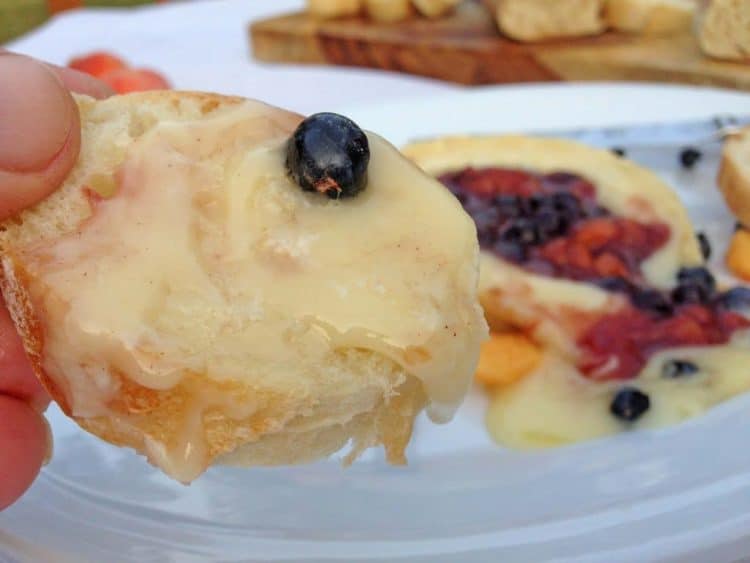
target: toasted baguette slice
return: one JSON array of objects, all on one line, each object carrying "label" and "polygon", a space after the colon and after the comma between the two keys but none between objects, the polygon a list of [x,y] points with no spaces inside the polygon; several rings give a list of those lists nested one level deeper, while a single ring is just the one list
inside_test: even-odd
[{"label": "toasted baguette slice", "polygon": [[616,30],[633,33],[650,34],[666,34],[692,30],[697,4],[696,0],[608,0],[606,11],[608,25]]},{"label": "toasted baguette slice", "polygon": [[728,138],[725,144],[718,179],[720,188],[729,207],[745,227],[750,227],[750,127]]},{"label": "toasted baguette slice", "polygon": [[709,2],[705,2],[699,18],[699,40],[702,50],[708,55],[720,59],[746,61],[750,60],[750,3],[746,0],[712,0]]},{"label": "toasted baguette slice", "polygon": [[[402,151],[429,174],[436,176],[470,167],[477,168],[496,167],[531,171],[543,174],[562,171],[575,174],[592,182],[597,189],[599,203],[619,216],[636,220],[659,222],[670,226],[670,235],[666,244],[642,264],[642,273],[651,286],[665,290],[674,286],[680,267],[700,265],[702,259],[694,230],[686,212],[674,191],[651,172],[606,150],[594,149],[572,141],[518,136],[498,137],[450,137],[412,144]],[[482,249],[480,264],[480,299],[493,330],[523,329],[532,333],[538,341],[569,357],[576,356],[576,333],[579,324],[588,322],[590,318],[618,309],[623,303],[619,297],[590,284],[533,273],[499,257],[493,252]]]},{"label": "toasted baguette slice", "polygon": [[353,442],[350,460],[367,447],[383,444],[391,463],[403,463],[414,417],[427,405],[435,419],[448,419],[470,383],[486,327],[476,296],[477,245],[474,226],[453,198],[377,136],[368,133],[371,151],[367,189],[356,197],[336,202],[300,189],[285,173],[285,144],[302,117],[257,102],[205,94],[154,91],[100,101],[79,97],[83,144],[78,162],[58,193],[0,226],[3,294],[40,379],[61,409],[87,430],[111,443],[136,449],[167,474],[185,483],[197,478],[211,463],[266,465],[302,463],[326,456]]},{"label": "toasted baguette slice", "polygon": [[494,17],[501,32],[512,39],[525,42],[532,42],[548,39],[597,35],[605,30],[604,10],[605,0],[484,0]]}]

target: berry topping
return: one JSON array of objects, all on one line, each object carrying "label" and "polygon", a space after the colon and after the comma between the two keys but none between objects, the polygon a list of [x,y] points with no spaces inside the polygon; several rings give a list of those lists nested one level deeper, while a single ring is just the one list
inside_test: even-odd
[{"label": "berry topping", "polygon": [[628,308],[600,317],[587,328],[578,339],[578,346],[582,353],[578,366],[584,375],[594,380],[608,380],[629,379],[637,377],[652,355],[660,351],[673,348],[718,345],[727,343],[735,331],[750,328],[750,320],[733,312],[710,308],[705,305],[685,305],[674,309],[671,314],[655,316],[650,312],[634,308]]},{"label": "berry topping", "polygon": [[728,310],[750,310],[750,288],[746,287],[736,287],[720,295],[717,299],[717,304],[721,307]]},{"label": "berry topping", "polygon": [[610,405],[610,412],[618,419],[628,422],[634,422],[650,409],[650,400],[649,396],[638,389],[633,387],[625,387],[617,392]]},{"label": "berry topping", "polygon": [[669,228],[664,224],[643,224],[633,220],[614,217],[596,201],[596,189],[590,182],[576,175],[563,171],[540,175],[522,171],[498,168],[468,169],[445,174],[439,178],[456,196],[476,223],[480,245],[529,270],[541,274],[595,283],[601,278],[620,277],[640,279],[640,264],[669,239]]},{"label": "berry topping", "polygon": [[733,310],[750,308],[750,289],[740,288],[718,296],[714,276],[704,267],[683,268],[679,271],[674,289],[665,291],[650,286],[641,269],[641,264],[665,245],[670,237],[670,227],[661,223],[642,223],[633,219],[615,216],[598,203],[594,185],[582,178],[566,171],[540,175],[522,171],[497,168],[467,169],[443,175],[440,179],[456,196],[476,223],[480,245],[508,261],[539,275],[591,283],[605,290],[623,295],[629,303],[614,312],[597,317],[583,324],[576,335],[580,356],[578,366],[585,377],[598,380],[623,380],[637,377],[652,356],[663,349],[726,344],[736,330],[750,328],[750,320]]},{"label": "berry topping", "polygon": [[351,120],[341,115],[330,113],[319,113],[309,117],[300,124],[288,142],[286,166],[291,178],[304,190],[322,193],[333,199],[355,196],[365,188],[367,183],[367,171],[370,155],[368,139],[364,132]]},{"label": "berry topping", "polygon": [[678,274],[678,285],[672,292],[672,299],[675,304],[679,305],[695,303],[707,303],[714,296],[716,289],[716,282],[714,277],[706,268],[700,267],[695,268],[682,268]]},{"label": "berry topping", "polygon": [[700,286],[704,290],[709,293],[713,293],[716,288],[716,282],[712,273],[704,267],[696,267],[692,268],[683,268],[678,272],[677,279],[680,284],[687,284]]},{"label": "berry topping", "polygon": [[635,291],[636,289],[628,280],[622,277],[605,277],[594,281],[595,285],[607,291],[612,292],[629,294]]},{"label": "berry topping", "polygon": [[710,260],[712,253],[712,247],[710,241],[705,233],[700,232],[696,235],[700,246],[700,249],[704,260]]},{"label": "berry topping", "polygon": [[692,375],[700,371],[697,365],[691,362],[682,360],[671,360],[666,362],[665,362],[662,368],[662,373],[663,377],[671,379],[682,377],[688,375]]},{"label": "berry topping", "polygon": [[671,301],[663,294],[657,290],[644,289],[646,290],[637,290],[633,292],[631,300],[634,306],[640,309],[652,312],[658,315],[668,316],[673,314],[674,307]]},{"label": "berry topping", "polygon": [[695,165],[702,157],[702,153],[698,150],[693,147],[687,147],[681,151],[680,156],[680,162],[683,167],[687,169],[692,169]]},{"label": "berry topping", "polygon": [[507,219],[519,217],[523,215],[524,211],[523,212],[522,200],[520,197],[512,195],[498,195],[492,201],[492,206],[498,210],[499,214],[502,219]]}]

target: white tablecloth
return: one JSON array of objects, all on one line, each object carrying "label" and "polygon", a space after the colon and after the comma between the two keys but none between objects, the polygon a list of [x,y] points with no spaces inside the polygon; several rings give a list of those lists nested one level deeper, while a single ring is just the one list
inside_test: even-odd
[{"label": "white tablecloth", "polygon": [[98,49],[110,50],[124,57],[135,66],[150,66],[164,73],[177,88],[209,91],[253,97],[287,108],[307,113],[407,97],[423,97],[463,89],[459,86],[396,73],[339,67],[263,64],[252,59],[247,33],[248,23],[253,20],[298,9],[305,3],[301,0],[202,0],[130,9],[93,9],[64,12],[40,28],[9,44],[9,49],[64,65],[72,56]]}]

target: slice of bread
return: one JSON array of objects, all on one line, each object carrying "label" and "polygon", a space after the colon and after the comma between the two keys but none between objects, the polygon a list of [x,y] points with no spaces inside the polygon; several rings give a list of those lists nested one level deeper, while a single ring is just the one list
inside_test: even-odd
[{"label": "slice of bread", "polygon": [[734,60],[750,60],[750,3],[746,0],[712,0],[709,2],[705,2],[699,18],[699,40],[702,50],[708,55],[719,59]]},{"label": "slice of bread", "polygon": [[745,227],[750,227],[750,127],[729,137],[724,146],[718,181],[719,186],[729,207]]},{"label": "slice of bread", "polygon": [[435,419],[449,419],[471,381],[486,327],[476,296],[478,250],[474,225],[451,196],[376,135],[368,134],[371,151],[367,189],[353,199],[336,201],[302,190],[285,174],[284,157],[287,139],[302,119],[299,115],[244,99],[183,92],[150,92],[97,100],[79,97],[83,142],[79,160],[60,190],[41,203],[0,225],[3,294],[39,377],[56,402],[85,429],[114,444],[134,448],[171,477],[189,483],[215,462],[247,465],[303,463],[329,455],[351,442],[350,460],[367,447],[383,444],[390,462],[403,464],[414,418],[427,405]]},{"label": "slice of bread", "polygon": [[696,0],[608,0],[606,11],[608,25],[614,29],[625,32],[647,34],[666,34],[692,30],[697,4]]},{"label": "slice of bread", "polygon": [[[619,216],[639,221],[657,221],[670,227],[670,235],[666,244],[642,264],[642,273],[651,286],[665,290],[674,286],[678,270],[684,266],[696,266],[703,262],[694,230],[686,211],[674,191],[651,172],[606,150],[595,149],[572,141],[518,136],[497,137],[450,137],[412,144],[404,148],[403,152],[429,174],[436,176],[470,167],[479,169],[493,167],[530,171],[537,173],[568,172],[586,179],[596,185],[599,203]],[[576,356],[576,334],[579,324],[589,322],[590,318],[619,308],[622,304],[620,297],[590,284],[533,273],[501,258],[493,252],[482,249],[480,264],[480,299],[493,330],[521,328],[532,333],[535,339],[569,357]]]},{"label": "slice of bread", "polygon": [[590,36],[602,33],[606,28],[604,17],[605,0],[484,0],[486,5],[493,15],[501,32],[508,37],[522,42],[531,42],[557,38]]}]

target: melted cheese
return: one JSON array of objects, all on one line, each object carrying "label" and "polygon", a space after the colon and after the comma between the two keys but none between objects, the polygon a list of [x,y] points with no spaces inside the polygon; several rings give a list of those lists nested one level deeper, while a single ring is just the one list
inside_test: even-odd
[{"label": "melted cheese", "polygon": [[[289,128],[250,104],[196,122],[163,122],[133,142],[118,173],[116,194],[96,204],[93,216],[61,240],[27,249],[22,257],[32,281],[31,295],[45,328],[45,369],[66,387],[74,416],[89,417],[110,414],[108,405],[119,389],[110,372],[121,372],[139,384],[152,389],[170,389],[187,374],[202,374],[216,381],[265,381],[284,389],[286,382],[339,348],[369,349],[384,354],[423,381],[434,420],[449,419],[468,388],[486,326],[476,299],[477,245],[473,223],[447,191],[415,168],[379,137],[368,134],[371,150],[368,188],[355,198],[337,201],[303,191],[286,176],[284,160]],[[222,403],[222,396],[198,404],[186,433],[199,434],[202,408]],[[255,405],[225,405],[233,418],[249,416]],[[191,456],[190,451],[155,455]]]},{"label": "melted cheese", "polygon": [[[511,386],[500,388],[493,397],[486,419],[490,434],[498,443],[517,448],[533,448],[555,446],[614,434],[627,429],[656,428],[678,423],[702,413],[719,403],[750,389],[750,330],[736,333],[729,345],[665,350],[653,356],[637,379],[631,381],[598,383],[582,378],[570,363],[550,354],[536,371]],[[634,386],[648,394],[651,401],[651,408],[634,423],[622,422],[610,414],[609,407],[614,394],[623,386]],[[669,379],[662,377],[662,367],[670,358],[691,361],[699,367],[700,373]]]}]

